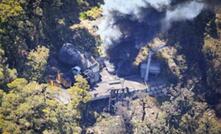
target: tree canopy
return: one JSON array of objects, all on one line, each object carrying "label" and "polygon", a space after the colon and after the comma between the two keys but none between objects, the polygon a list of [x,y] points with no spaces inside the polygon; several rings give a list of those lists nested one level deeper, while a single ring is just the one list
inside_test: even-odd
[{"label": "tree canopy", "polygon": [[81,131],[80,125],[79,125],[81,117],[81,110],[79,105],[84,105],[90,98],[86,90],[88,90],[78,86],[77,85],[81,85],[81,81],[76,83],[78,84],[67,90],[71,91],[71,99],[69,103],[65,104],[59,100],[60,95],[63,92],[57,87],[52,87],[46,84],[40,84],[33,81],[29,83],[28,81],[22,78],[18,78],[13,81],[7,84],[10,91],[7,93],[0,91],[0,98],[0,128],[3,133],[13,133],[17,134],[24,133],[80,133]]}]

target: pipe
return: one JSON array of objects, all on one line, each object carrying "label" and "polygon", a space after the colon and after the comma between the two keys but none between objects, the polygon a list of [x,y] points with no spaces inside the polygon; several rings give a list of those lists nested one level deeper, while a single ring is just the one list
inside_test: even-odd
[{"label": "pipe", "polygon": [[149,78],[149,70],[152,57],[153,53],[152,51],[149,51],[148,59],[147,64],[146,71],[145,75],[144,82],[147,82]]}]

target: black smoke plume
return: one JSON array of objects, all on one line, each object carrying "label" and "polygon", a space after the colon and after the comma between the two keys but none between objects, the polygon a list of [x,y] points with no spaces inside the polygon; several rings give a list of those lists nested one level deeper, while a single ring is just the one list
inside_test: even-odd
[{"label": "black smoke plume", "polygon": [[116,44],[124,40],[130,39],[134,41],[136,45],[141,45],[145,43],[151,39],[157,32],[161,31],[165,31],[169,29],[174,22],[182,21],[191,20],[198,16],[203,9],[205,8],[205,4],[200,1],[195,0],[189,1],[180,2],[176,3],[177,0],[129,0],[123,1],[125,0],[105,0],[102,6],[103,12],[103,17],[101,21],[98,26],[99,28],[98,34],[99,34],[104,44],[108,47],[112,45]]}]

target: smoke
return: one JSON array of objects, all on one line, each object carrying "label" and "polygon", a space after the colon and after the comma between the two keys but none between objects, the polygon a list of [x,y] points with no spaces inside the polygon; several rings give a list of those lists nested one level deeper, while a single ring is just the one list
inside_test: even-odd
[{"label": "smoke", "polygon": [[202,3],[196,2],[197,1],[192,1],[192,2],[181,4],[177,6],[174,10],[167,10],[166,15],[166,16],[163,22],[164,22],[166,30],[167,29],[169,29],[172,23],[172,22],[188,20],[191,20],[198,16],[204,8],[206,6]]},{"label": "smoke", "polygon": [[111,17],[111,13],[112,15],[114,11],[117,12],[122,15],[133,15],[131,16],[137,19],[140,19],[143,13],[141,12],[142,10],[140,9],[145,8],[152,7],[160,11],[162,10],[164,6],[166,6],[170,5],[171,1],[172,0],[127,0],[126,2],[121,0],[105,0],[105,4],[103,5],[104,15],[104,16]]},{"label": "smoke", "polygon": [[159,28],[162,30],[168,30],[174,21],[175,22],[180,21],[191,20],[198,16],[205,7],[203,3],[194,0],[179,4],[173,5],[174,0],[129,0],[125,1],[121,0],[104,0],[104,5],[102,5],[103,12],[103,16],[101,21],[98,25],[99,31],[98,29],[98,33],[102,40],[105,45],[112,45],[119,42],[123,39],[130,37],[137,39],[142,33],[144,37],[142,40],[150,35],[150,33],[154,33]]}]

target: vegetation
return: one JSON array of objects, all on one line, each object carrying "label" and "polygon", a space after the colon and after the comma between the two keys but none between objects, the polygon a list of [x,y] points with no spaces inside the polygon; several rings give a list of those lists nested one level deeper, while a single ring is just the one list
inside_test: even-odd
[{"label": "vegetation", "polygon": [[78,7],[79,6],[88,5],[89,3],[85,0],[77,0]]},{"label": "vegetation", "polygon": [[1,13],[0,14],[0,21],[1,23],[4,22],[8,21],[10,18],[10,17],[14,17],[18,16],[22,13],[23,9],[20,2],[19,2],[15,0],[2,0],[0,4],[0,9]]},{"label": "vegetation", "polygon": [[45,48],[47,47],[41,46],[41,47],[39,46],[35,49],[37,50],[32,50],[27,56],[27,60],[28,60],[26,64],[27,66],[27,68],[26,73],[27,73],[30,80],[32,80],[36,81],[42,79],[43,77],[46,66],[49,54],[49,49]]},{"label": "vegetation", "polygon": [[221,51],[221,46],[220,42],[211,38],[205,40],[205,44],[204,49],[207,57],[209,61],[208,64],[209,62],[208,77],[208,84],[209,82],[211,87],[212,86],[216,91],[220,92],[221,84],[220,86],[220,81],[221,77],[220,79],[221,74],[220,76],[221,70],[220,72],[221,62],[220,63],[221,55],[220,53]]},{"label": "vegetation", "polygon": [[[81,108],[90,98],[87,91],[89,87],[86,81],[81,77],[79,77],[74,85],[70,89],[66,89],[70,92],[70,102],[67,104],[60,100],[63,94],[60,87],[52,87],[45,82],[45,72],[50,54],[49,52],[52,48],[54,50],[56,45],[51,45],[55,39],[51,40],[57,31],[45,31],[51,27],[51,23],[56,23],[55,15],[58,7],[60,7],[64,4],[59,0],[53,1],[43,1],[39,0],[33,1],[26,0],[22,1],[18,0],[1,0],[0,5],[0,81],[0,133],[12,133],[16,134],[25,133],[80,133],[81,131],[80,123],[81,119]],[[46,8],[53,7],[50,12],[53,13],[52,18],[48,18],[47,14],[45,14],[46,9]],[[67,5],[68,1],[65,6],[74,6],[72,5]],[[25,78],[17,78],[17,76],[23,77]],[[64,38],[64,35],[58,39]],[[45,83],[37,83],[39,82],[43,82]]]},{"label": "vegetation", "polygon": [[58,96],[61,94],[60,88],[51,87],[46,84],[40,84],[33,81],[29,83],[26,79],[19,78],[8,84],[10,91],[7,93],[1,92],[0,122],[0,127],[3,133],[49,133],[80,133],[81,131],[80,125],[79,125],[81,117],[79,106],[88,101],[89,97],[86,90],[82,86],[78,87],[78,85],[85,85],[79,81],[74,86],[68,89],[71,93],[71,98],[70,103],[66,104],[59,100]]},{"label": "vegetation", "polygon": [[80,13],[80,19],[85,20],[86,19],[90,19],[94,20],[101,16],[101,9],[98,7],[95,7],[91,8],[91,9]]}]

